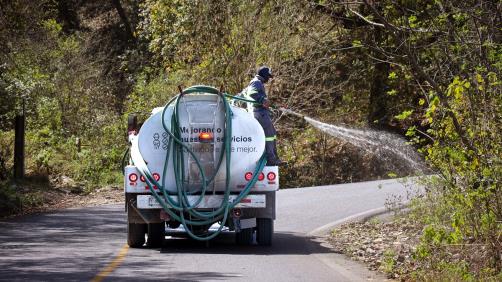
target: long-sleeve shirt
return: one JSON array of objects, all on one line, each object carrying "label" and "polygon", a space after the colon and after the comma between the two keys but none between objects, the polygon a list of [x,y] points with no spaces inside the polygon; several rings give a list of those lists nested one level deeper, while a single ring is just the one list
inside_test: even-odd
[{"label": "long-sleeve shirt", "polygon": [[263,78],[258,75],[256,75],[250,82],[247,88],[246,88],[244,92],[244,96],[257,102],[261,104],[253,104],[253,110],[254,112],[261,111],[266,111],[267,109],[261,105],[267,98],[266,92],[263,81]]}]

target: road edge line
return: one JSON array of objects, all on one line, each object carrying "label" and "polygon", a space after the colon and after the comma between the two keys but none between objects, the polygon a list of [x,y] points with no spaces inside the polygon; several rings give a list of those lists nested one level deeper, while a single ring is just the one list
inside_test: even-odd
[{"label": "road edge line", "polygon": [[[347,223],[352,222],[356,222],[365,221],[373,217],[393,211],[385,206],[383,207],[376,208],[352,215],[344,218],[324,225],[308,232],[306,236],[318,236],[325,235],[329,229],[333,229],[338,226]],[[410,202],[406,201],[401,203],[398,209],[402,209],[407,207]]]},{"label": "road edge line", "polygon": [[384,213],[388,211],[389,210],[385,207],[381,207],[373,209],[353,215],[347,217],[324,225],[313,230],[307,233],[307,236],[317,236],[324,235],[329,230],[335,228],[335,227],[346,223],[358,221],[362,221],[370,217],[376,216]]}]

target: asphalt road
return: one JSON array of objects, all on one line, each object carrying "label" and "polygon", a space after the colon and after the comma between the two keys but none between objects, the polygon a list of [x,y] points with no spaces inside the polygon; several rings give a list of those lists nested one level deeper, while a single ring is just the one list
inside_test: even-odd
[{"label": "asphalt road", "polygon": [[279,191],[277,198],[277,218],[276,222],[273,247],[249,246],[235,246],[233,233],[226,233],[208,245],[183,238],[168,239],[161,249],[129,249],[125,246],[126,240],[125,214],[123,205],[114,205],[77,209],[69,209],[54,213],[28,216],[8,221],[0,221],[0,281],[87,281],[105,279],[102,281],[239,281],[346,281],[379,280],[384,278],[366,270],[360,265],[331,252],[321,238],[312,235],[312,231],[320,232],[319,228],[355,215],[382,207],[388,199],[405,200],[410,188],[395,180],[379,181],[286,190]]}]

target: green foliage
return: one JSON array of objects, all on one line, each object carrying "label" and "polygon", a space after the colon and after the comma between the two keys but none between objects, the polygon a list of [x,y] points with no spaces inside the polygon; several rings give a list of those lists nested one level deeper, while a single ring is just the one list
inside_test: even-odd
[{"label": "green foliage", "polygon": [[[90,189],[101,185],[121,182],[118,167],[125,144],[125,120],[128,113],[140,113],[145,119],[154,107],[161,106],[178,92],[178,85],[206,84],[225,87],[226,92],[238,93],[245,87],[259,65],[268,64],[277,75],[267,89],[272,102],[327,122],[357,125],[385,125],[401,131],[416,144],[441,180],[430,184],[427,193],[417,208],[417,219],[427,226],[416,256],[431,274],[446,273],[463,280],[500,275],[502,264],[499,256],[501,227],[502,122],[501,75],[502,50],[497,3],[473,1],[368,1],[363,4],[334,1],[197,1],[164,1],[142,0],[133,18],[139,18],[135,33],[137,41],[122,55],[111,52],[112,56],[121,58],[120,67],[94,56],[96,51],[88,46],[94,39],[80,31],[68,32],[57,20],[52,1],[35,1],[44,8],[35,10],[35,3],[12,1],[2,9],[0,37],[0,126],[0,179],[8,178],[12,157],[12,118],[21,111],[24,100],[28,121],[28,167],[31,172],[70,176]],[[397,173],[382,169],[383,164],[364,155],[349,144],[334,140],[295,120],[281,117],[279,124],[279,152],[291,165],[282,171],[281,182],[287,187],[329,184],[384,176],[395,177]],[[453,246],[484,245],[484,251],[456,262],[448,253]],[[126,70],[125,80],[135,85],[116,96],[111,89],[127,83],[122,80],[111,85],[108,69]],[[369,118],[376,108],[383,112],[382,118]],[[15,203],[17,199],[5,188],[4,196]],[[82,140],[82,149],[79,153],[74,142],[77,137]],[[422,270],[417,270],[418,275],[430,275]]]},{"label": "green foliage", "polygon": [[22,201],[19,194],[16,192],[15,187],[9,185],[8,181],[0,181],[0,216],[7,215],[16,212],[20,210],[22,205]]},{"label": "green foliage", "polygon": [[[500,223],[502,206],[502,190],[500,186],[502,171],[501,151],[502,103],[499,81],[501,72],[499,59],[500,45],[492,39],[500,35],[500,30],[495,29],[495,4],[483,6],[474,1],[465,1],[458,3],[451,1],[434,2],[426,1],[417,1],[392,5],[377,5],[373,11],[383,11],[378,21],[387,23],[383,30],[389,36],[388,47],[374,46],[385,49],[388,61],[398,58],[400,69],[388,74],[394,88],[401,94],[410,81],[395,79],[403,73],[411,75],[423,97],[416,99],[412,110],[407,110],[396,116],[398,120],[412,120],[420,116],[421,122],[409,127],[407,134],[421,149],[427,160],[441,177],[439,182],[429,184],[430,188],[424,199],[426,208],[420,209],[422,215],[418,218],[425,226],[422,242],[417,251],[417,259],[425,263],[432,273],[452,273],[464,280],[470,280],[481,276],[480,269],[490,270],[482,275],[501,273],[502,265],[499,255],[502,248],[499,238],[502,231]],[[451,256],[452,246],[468,246],[472,244],[481,246],[485,250],[464,256],[464,261],[454,261]]]},{"label": "green foliage", "polygon": [[396,257],[396,255],[394,251],[392,250],[386,250],[383,255],[383,259],[380,268],[382,271],[389,274],[389,273],[393,273],[396,263],[395,255]]},{"label": "green foliage", "polygon": [[396,178],[398,175],[396,173],[392,172],[391,172],[387,174],[390,178]]},{"label": "green foliage", "polygon": [[143,114],[143,118],[147,118],[154,107],[159,107],[163,106],[174,96],[179,92],[178,86],[190,83],[189,80],[184,79],[188,74],[184,71],[171,72],[169,75],[163,74],[157,75],[152,78],[148,79],[149,75],[148,69],[138,76],[137,82],[133,90],[128,97],[126,113],[138,113]]},{"label": "green foliage", "polygon": [[413,112],[413,110],[406,110],[408,111],[404,111],[400,114],[396,116],[394,117],[399,120],[403,120],[409,117]]},{"label": "green foliage", "polygon": [[11,175],[12,162],[14,137],[13,132],[9,131],[5,132],[6,131],[0,131],[0,181],[3,181],[9,178]]},{"label": "green foliage", "polygon": [[[65,33],[61,24],[54,19],[42,17],[33,19],[38,23],[28,27],[26,31],[38,35],[24,38],[9,38],[11,47],[2,54],[5,62],[2,66],[4,71],[0,73],[0,85],[5,85],[1,101],[14,101],[0,111],[0,122],[9,125],[16,114],[20,114],[23,106],[27,117],[26,154],[27,173],[30,174],[67,175],[89,189],[103,185],[120,183],[120,175],[119,165],[122,153],[125,148],[124,128],[108,91],[101,80],[101,72],[92,61],[88,61],[83,46],[84,42],[79,33],[69,34]],[[2,177],[5,178],[5,170],[10,170],[10,164],[5,155],[11,155],[12,151],[3,152],[3,147],[0,159]],[[85,145],[82,152],[78,152],[74,141],[78,136]],[[26,202],[36,203],[35,198]]]}]

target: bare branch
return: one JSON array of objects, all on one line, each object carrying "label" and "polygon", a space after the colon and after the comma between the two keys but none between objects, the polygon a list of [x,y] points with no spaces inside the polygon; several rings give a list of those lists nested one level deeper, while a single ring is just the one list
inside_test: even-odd
[{"label": "bare branch", "polygon": [[348,8],[350,11],[366,22],[372,25],[374,25],[380,27],[385,27],[385,25],[383,24],[374,22],[368,19],[359,13],[350,8]]}]

